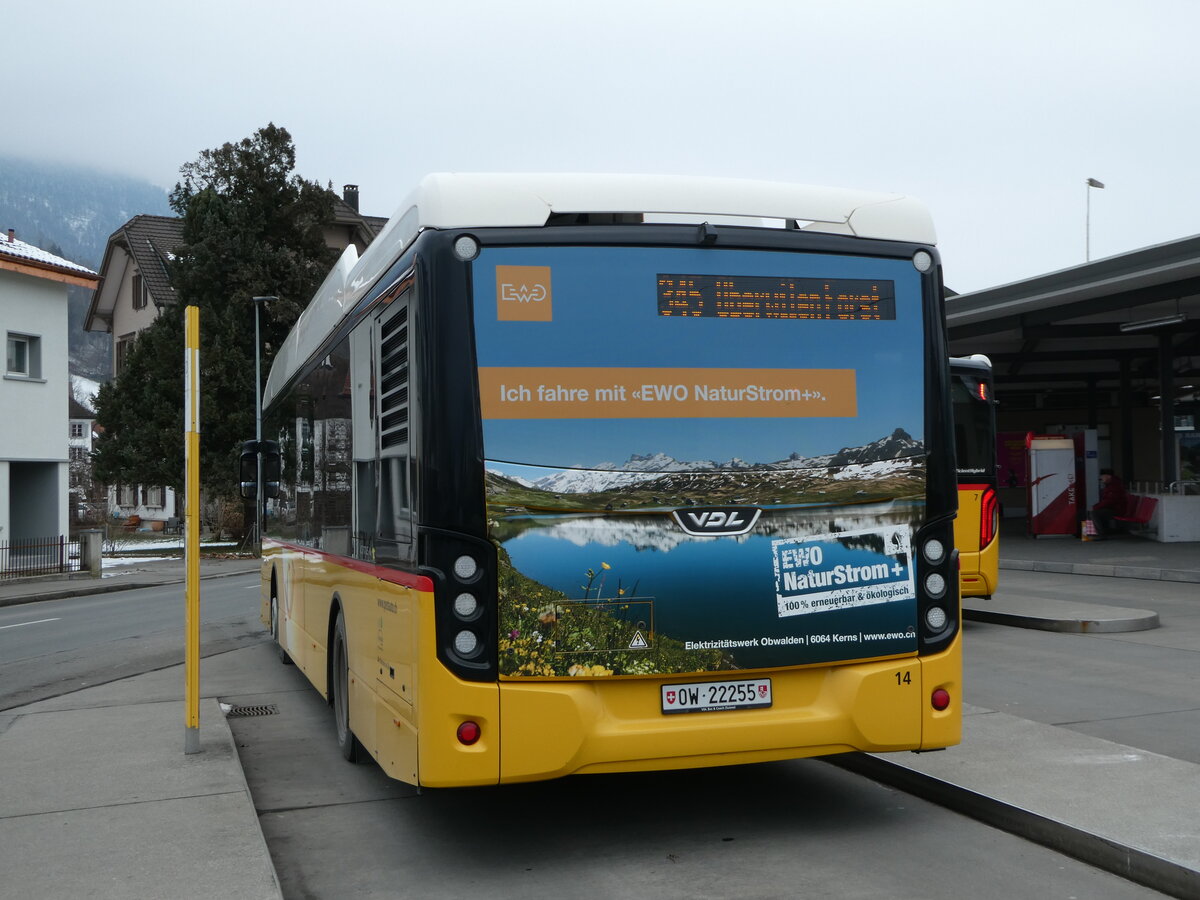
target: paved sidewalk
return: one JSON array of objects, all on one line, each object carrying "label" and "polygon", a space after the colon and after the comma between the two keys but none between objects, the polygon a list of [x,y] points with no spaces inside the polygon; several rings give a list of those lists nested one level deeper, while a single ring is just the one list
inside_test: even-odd
[{"label": "paved sidewalk", "polygon": [[1200,895],[1200,765],[986,709],[967,706],[961,745],[935,753],[853,754],[830,761],[1167,894],[1192,900]]},{"label": "paved sidewalk", "polygon": [[[177,701],[146,693],[139,676],[0,712],[0,851],[4,876],[0,895],[32,898],[73,896],[133,900],[183,896],[191,898],[277,900],[282,896],[228,724],[211,692],[200,701],[200,753],[184,754],[185,720],[182,667],[174,667]],[[110,577],[40,578],[0,583],[0,606],[186,582],[185,561],[180,557],[112,567]],[[258,559],[201,558],[201,580],[259,571]],[[201,691],[208,691],[202,662]]]},{"label": "paved sidewalk", "polygon": [[1032,538],[1025,533],[1023,520],[1003,520],[1001,527],[1001,568],[1040,572],[1200,583],[1200,542],[1161,543],[1151,539],[1129,534],[1119,534],[1103,541],[1082,541],[1074,537]]},{"label": "paved sidewalk", "polygon": [[183,702],[145,702],[131,678],[114,684],[126,694],[98,707],[86,706],[95,689],[72,693],[70,708],[46,710],[38,704],[0,714],[0,851],[4,874],[0,893],[7,897],[83,897],[157,900],[168,897],[256,900],[277,900],[282,896],[232,736],[215,698],[202,700],[200,753],[184,755],[185,712]]},{"label": "paved sidewalk", "polygon": [[1004,589],[1004,571],[1009,570],[1200,584],[1200,543],[1163,543],[1132,535],[1119,535],[1101,542],[1086,542],[1073,538],[1036,538],[1026,535],[1022,520],[1006,520],[1001,527],[1000,590],[990,598],[969,597],[963,599],[963,614],[965,619],[1067,633],[1111,633],[1140,631],[1160,627],[1157,613],[1132,606],[1112,606],[1027,596]]}]

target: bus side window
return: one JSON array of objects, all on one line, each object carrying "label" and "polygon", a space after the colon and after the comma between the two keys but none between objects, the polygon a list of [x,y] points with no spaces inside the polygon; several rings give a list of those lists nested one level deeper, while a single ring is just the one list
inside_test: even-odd
[{"label": "bus side window", "polygon": [[405,542],[411,540],[410,508],[407,471],[407,458],[391,457],[380,460],[380,474],[378,520],[380,541]]},{"label": "bus side window", "polygon": [[378,460],[378,443],[375,406],[376,358],[372,320],[361,323],[350,335],[351,416],[353,460],[352,556],[369,561],[375,561],[377,532]]}]

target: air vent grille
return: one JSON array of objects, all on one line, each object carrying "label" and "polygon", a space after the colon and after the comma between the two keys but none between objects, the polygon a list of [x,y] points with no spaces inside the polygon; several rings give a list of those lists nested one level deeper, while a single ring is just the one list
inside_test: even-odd
[{"label": "air vent grille", "polygon": [[380,326],[380,381],[382,390],[380,396],[381,446],[386,449],[406,446],[409,438],[409,390],[408,307],[403,306]]}]

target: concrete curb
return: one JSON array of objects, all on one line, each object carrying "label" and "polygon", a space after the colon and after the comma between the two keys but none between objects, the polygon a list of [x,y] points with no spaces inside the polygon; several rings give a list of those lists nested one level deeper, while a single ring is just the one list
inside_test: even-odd
[{"label": "concrete curb", "polygon": [[[59,588],[41,593],[33,593],[16,597],[0,597],[0,607],[13,606],[44,601],[67,599],[137,589],[157,587],[186,583],[186,578],[169,577],[135,582],[127,581],[92,584],[81,583],[79,587]],[[200,576],[201,580],[205,580],[259,573],[261,569],[257,566],[240,571],[214,573]]]},{"label": "concrete curb", "polygon": [[1200,873],[1183,865],[1056,820],[869,754],[855,753],[826,758],[827,762],[844,769],[870,778],[1056,851],[1168,895],[1186,900],[1200,896]]},{"label": "concrete curb", "polygon": [[1139,579],[1143,580],[1200,583],[1200,571],[1180,569],[1058,562],[1031,560],[1010,559],[1000,561],[1000,569],[1006,569],[1061,574],[1087,575]]},{"label": "concrete curb", "polygon": [[257,848],[265,861],[265,866],[269,871],[273,886],[279,900],[283,900],[283,892],[276,868],[266,840],[245,773],[236,741],[228,724],[227,718],[221,707],[221,701],[210,697],[218,715],[209,715],[206,721],[211,722],[218,717],[221,723],[222,739],[227,741],[237,762],[236,769],[246,800],[248,812],[254,823],[254,832],[258,835]]},{"label": "concrete curb", "polygon": [[968,596],[962,600],[962,616],[967,620],[1062,633],[1123,633],[1155,629],[1160,625],[1158,614],[1149,610],[1116,607],[1040,599],[1024,603],[1018,598],[986,599]]}]

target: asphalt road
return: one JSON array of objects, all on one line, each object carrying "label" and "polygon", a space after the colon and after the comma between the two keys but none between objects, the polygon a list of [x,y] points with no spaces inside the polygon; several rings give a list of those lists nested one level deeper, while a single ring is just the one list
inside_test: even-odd
[{"label": "asphalt road", "polygon": [[[178,584],[0,608],[0,711],[87,687],[181,663],[184,658],[184,585]],[[201,645],[205,657],[261,641],[264,630],[258,618],[259,583],[257,574],[204,580],[201,584]]]}]

